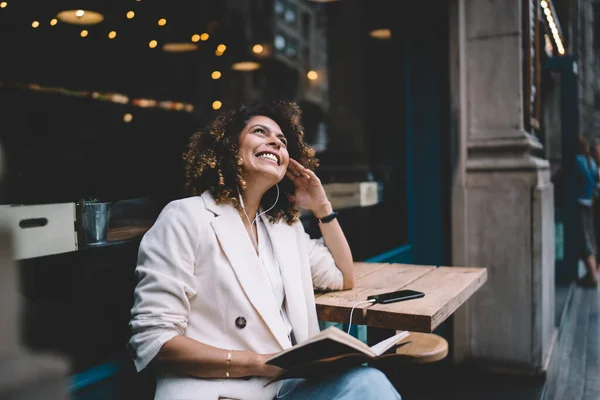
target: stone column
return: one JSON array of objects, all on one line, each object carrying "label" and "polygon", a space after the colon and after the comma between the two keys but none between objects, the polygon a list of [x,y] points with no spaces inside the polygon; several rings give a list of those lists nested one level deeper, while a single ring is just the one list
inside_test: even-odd
[{"label": "stone column", "polygon": [[454,342],[455,360],[465,360],[489,367],[509,369],[515,372],[537,373],[544,369],[554,335],[554,248],[553,187],[550,181],[549,163],[533,154],[541,149],[540,141],[523,129],[523,82],[522,7],[521,0],[456,0],[455,23],[457,45],[459,144],[453,191],[453,264],[488,267],[488,282],[456,315],[454,321]]}]

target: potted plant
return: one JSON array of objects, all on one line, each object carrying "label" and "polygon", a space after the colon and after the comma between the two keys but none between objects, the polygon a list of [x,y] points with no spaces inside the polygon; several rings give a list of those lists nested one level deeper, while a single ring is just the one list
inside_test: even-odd
[{"label": "potted plant", "polygon": [[107,243],[111,202],[101,202],[96,198],[90,198],[90,199],[80,201],[81,207],[81,239],[85,245],[98,245],[100,244]]}]

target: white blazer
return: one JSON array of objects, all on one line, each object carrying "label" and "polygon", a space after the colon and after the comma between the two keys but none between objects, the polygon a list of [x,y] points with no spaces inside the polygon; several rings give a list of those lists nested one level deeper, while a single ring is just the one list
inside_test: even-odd
[{"label": "white blazer", "polygon": [[[271,353],[278,352],[290,346],[287,331],[266,274],[257,256],[237,210],[229,204],[217,205],[208,191],[201,195],[170,202],[162,211],[154,224],[141,240],[136,271],[138,282],[135,290],[131,321],[132,335],[129,343],[137,370],[143,370],[157,354],[164,344],[177,335],[184,335],[206,344],[224,349],[249,350],[259,353]],[[343,275],[335,265],[333,258],[321,239],[310,239],[299,221],[291,226],[284,222],[272,224],[263,216],[281,271],[287,306],[287,314],[297,342],[302,342],[319,331],[313,287],[338,291],[343,285]],[[248,379],[206,379],[162,374],[157,376],[155,400],[232,398],[237,399],[272,399],[279,387],[278,383],[263,387],[266,379],[257,377]]]}]

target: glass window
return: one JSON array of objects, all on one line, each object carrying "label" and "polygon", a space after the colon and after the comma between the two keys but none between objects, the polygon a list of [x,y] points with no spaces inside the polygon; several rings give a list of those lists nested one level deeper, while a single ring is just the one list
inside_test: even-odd
[{"label": "glass window", "polygon": [[[30,13],[32,1],[11,2],[0,14],[0,37],[4,50],[0,71],[0,138],[8,156],[8,203],[34,203],[72,201],[93,196],[109,200],[147,195],[173,198],[180,195],[181,155],[189,134],[211,120],[220,109],[255,99],[297,101],[304,111],[305,138],[316,148],[321,162],[319,173],[325,183],[372,181],[381,183],[382,203],[365,209],[356,223],[366,229],[351,234],[358,259],[398,247],[408,241],[406,174],[405,94],[403,76],[402,19],[390,23],[382,19],[392,13],[393,0],[317,3],[306,0],[230,1],[161,2],[159,7],[151,2],[100,2],[95,10],[105,19],[101,23],[85,26],[74,24],[95,15],[57,17],[57,11],[71,9],[67,0],[37,4],[35,17]],[[232,70],[233,63],[251,56],[260,64],[257,70]],[[392,36],[371,34],[374,27],[388,29]],[[263,51],[252,53],[253,46],[260,42]],[[363,249],[360,242],[370,243]]]}]

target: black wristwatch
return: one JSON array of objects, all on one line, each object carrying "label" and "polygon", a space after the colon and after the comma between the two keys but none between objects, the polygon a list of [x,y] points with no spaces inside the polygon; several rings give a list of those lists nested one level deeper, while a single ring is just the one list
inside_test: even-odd
[{"label": "black wristwatch", "polygon": [[337,218],[338,213],[335,211],[332,212],[332,213],[324,217],[318,219],[320,223],[327,223]]}]

